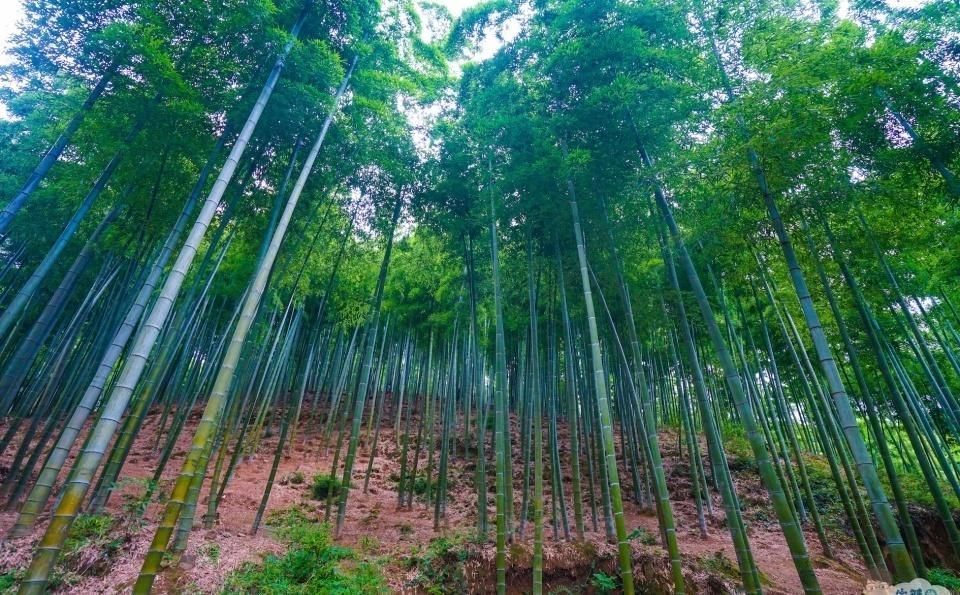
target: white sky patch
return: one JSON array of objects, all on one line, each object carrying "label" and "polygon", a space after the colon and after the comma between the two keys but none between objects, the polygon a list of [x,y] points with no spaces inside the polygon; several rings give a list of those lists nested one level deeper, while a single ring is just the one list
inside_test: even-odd
[{"label": "white sky patch", "polygon": [[0,0],[0,64],[8,64],[12,59],[7,52],[9,45],[10,39],[17,30],[19,26],[19,22],[23,16],[22,0]]},{"label": "white sky patch", "polygon": [[[11,37],[19,28],[20,21],[23,17],[23,11],[22,0],[0,0],[0,65],[10,64],[13,59],[8,52]],[[10,115],[4,103],[0,102],[0,119],[10,119]]]},{"label": "white sky patch", "polygon": [[480,0],[436,0],[438,4],[445,6],[452,14],[455,17],[459,16],[464,9],[480,3]]},{"label": "white sky patch", "polygon": [[[920,8],[932,2],[934,0],[886,0],[886,3],[890,8],[897,9]],[[840,0],[838,9],[838,13],[841,18],[849,18],[850,14],[850,0]]]},{"label": "white sky patch", "polygon": [[[437,119],[454,106],[455,96],[446,96],[437,102],[427,105],[401,100],[399,108],[406,116],[413,129],[413,141],[422,159],[426,160],[436,157],[438,147],[431,142],[430,130]],[[521,31],[523,20],[519,17],[508,19],[499,30],[489,30],[476,48],[461,59],[450,61],[449,65],[452,75],[458,78],[462,71],[462,65],[467,62],[481,62],[493,57],[503,45],[515,39]],[[481,3],[483,0],[435,0],[447,8],[455,19],[467,8]]]},{"label": "white sky patch", "polygon": [[[450,63],[454,74],[459,74],[461,64],[466,61],[478,62],[486,60],[494,56],[503,45],[515,39],[520,32],[522,23],[520,19],[514,18],[508,20],[500,31],[489,31],[474,52],[469,53],[464,60]],[[461,15],[464,9],[480,4],[484,0],[433,0],[437,3],[446,7],[455,19]]]}]

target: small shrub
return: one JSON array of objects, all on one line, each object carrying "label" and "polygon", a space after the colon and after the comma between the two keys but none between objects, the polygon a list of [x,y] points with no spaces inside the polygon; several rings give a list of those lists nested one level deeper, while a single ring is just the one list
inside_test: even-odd
[{"label": "small shrub", "polygon": [[124,493],[123,498],[122,509],[128,519],[138,523],[142,523],[148,507],[158,493],[158,483],[152,479],[130,478],[120,480],[117,485],[118,488],[125,485],[134,485],[142,489],[139,493],[135,494]]},{"label": "small shrub", "polygon": [[311,497],[316,500],[325,500],[330,496],[336,496],[341,488],[340,482],[333,476],[325,474],[317,474],[313,479],[310,489]]},{"label": "small shrub", "polygon": [[401,482],[401,478],[398,474],[394,473],[387,478],[398,485],[398,490],[408,494],[411,490],[416,496],[424,496],[429,489],[431,493],[435,493],[438,485],[438,480],[429,481],[425,474],[421,474],[414,477],[404,476]]},{"label": "small shrub", "polygon": [[288,527],[300,524],[308,524],[314,522],[310,515],[313,511],[305,505],[300,505],[288,508],[270,511],[267,515],[265,523],[269,526],[281,528]]},{"label": "small shrub", "polygon": [[934,567],[928,569],[928,577],[929,582],[935,585],[943,586],[953,593],[960,592],[960,576],[955,572],[942,568]]},{"label": "small shrub", "polygon": [[[353,550],[333,545],[327,526],[309,521],[304,514],[301,506],[274,514],[273,520],[279,537],[287,543],[290,549],[282,556],[271,555],[266,557],[262,563],[247,563],[227,578],[222,594],[312,594],[316,593],[373,595],[387,592],[386,580],[376,565],[364,560],[357,560]],[[356,563],[341,564],[348,560]]]},{"label": "small shrub", "polygon": [[636,541],[639,543],[646,545],[655,545],[657,541],[656,537],[643,527],[637,527],[628,535],[627,539],[630,541]]},{"label": "small shrub", "polygon": [[405,562],[408,567],[420,569],[414,581],[414,585],[421,588],[428,593],[435,594],[461,592],[466,582],[465,564],[472,555],[468,545],[469,538],[465,533],[448,536],[443,536],[433,539],[424,553],[416,549]]},{"label": "small shrub", "polygon": [[65,541],[61,568],[55,572],[61,573],[56,580],[60,583],[67,585],[78,582],[84,575],[101,575],[108,571],[112,565],[112,561],[123,543],[123,531],[116,531],[116,520],[107,514],[81,514],[75,520]]},{"label": "small shrub", "polygon": [[214,565],[218,564],[220,558],[221,552],[219,545],[214,543],[213,543],[203,545],[198,548],[198,553],[203,557],[211,561]]},{"label": "small shrub", "polygon": [[377,507],[370,510],[361,520],[361,524],[365,526],[369,526],[375,523],[378,519],[380,515],[381,510]]},{"label": "small shrub", "polygon": [[359,538],[358,543],[358,547],[361,553],[367,555],[377,554],[381,546],[380,542],[376,537],[369,535],[364,535]]},{"label": "small shrub", "polygon": [[717,552],[712,556],[703,559],[703,567],[707,570],[715,574],[728,578],[736,580],[740,580],[740,574],[739,567],[725,556],[722,552]]},{"label": "small shrub", "polygon": [[397,529],[400,536],[405,538],[406,537],[412,536],[414,531],[412,526],[408,523],[402,523],[397,525]]},{"label": "small shrub", "polygon": [[580,555],[588,559],[594,558],[598,556],[598,548],[593,542],[585,540],[581,542],[574,542],[574,547],[576,548]]},{"label": "small shrub", "polygon": [[407,555],[401,558],[400,562],[403,567],[408,570],[411,570],[416,568],[423,563],[423,550],[421,546],[414,544]]},{"label": "small shrub", "polygon": [[523,560],[527,555],[528,551],[522,543],[513,542],[508,546],[507,558],[509,562]]},{"label": "small shrub", "polygon": [[429,489],[431,492],[435,491],[437,484],[436,480],[431,481],[424,475],[418,475],[413,482],[413,491],[416,495],[421,496],[425,495]]},{"label": "small shrub", "polygon": [[76,517],[63,548],[67,553],[75,552],[95,542],[105,539],[109,534],[114,524],[114,519],[107,514],[81,514]]},{"label": "small shrub", "polygon": [[23,571],[19,569],[15,570],[11,570],[0,574],[0,593],[16,593],[15,588],[19,581],[22,577]]},{"label": "small shrub", "polygon": [[608,575],[603,572],[598,572],[593,574],[591,581],[591,585],[601,593],[611,593],[620,588],[619,580],[617,577]]},{"label": "small shrub", "polygon": [[305,481],[305,474],[301,471],[298,470],[293,472],[288,475],[287,480],[290,484],[295,485],[302,485]]},{"label": "small shrub", "polygon": [[732,426],[724,429],[724,449],[727,455],[728,465],[731,472],[744,471],[758,471],[751,446],[742,427],[738,426]]}]

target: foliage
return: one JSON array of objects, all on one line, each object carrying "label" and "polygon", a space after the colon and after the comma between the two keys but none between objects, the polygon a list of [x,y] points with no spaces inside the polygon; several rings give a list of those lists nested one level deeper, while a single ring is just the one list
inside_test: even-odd
[{"label": "foliage", "polygon": [[311,515],[313,510],[303,505],[271,510],[268,514],[265,522],[268,526],[280,528],[284,528],[297,525],[310,524],[315,522]]},{"label": "foliage", "polygon": [[[50,0],[29,2],[0,80],[0,195],[9,205],[58,138],[62,151],[0,239],[0,307],[30,297],[1,343],[0,376],[24,373],[2,402],[10,436],[36,436],[42,454],[70,414],[108,402],[106,391],[79,410],[76,401],[151,269],[164,272],[156,283],[184,280],[184,290],[156,298],[159,326],[139,314],[132,327],[156,330],[162,343],[137,354],[126,344],[105,370],[142,368],[150,374],[110,394],[144,388],[134,403],[182,413],[186,397],[201,406],[221,361],[229,389],[218,401],[214,442],[248,434],[272,438],[280,400],[303,378],[319,404],[342,398],[324,430],[344,421],[360,429],[366,403],[355,387],[409,380],[410,416],[424,422],[423,394],[443,412],[442,464],[461,429],[456,409],[489,400],[489,388],[519,416],[525,474],[530,471],[527,399],[538,382],[549,389],[548,413],[598,428],[588,391],[609,380],[613,419],[627,450],[632,408],[624,370],[638,373],[633,385],[653,388],[655,425],[679,427],[676,387],[704,372],[705,408],[715,407],[729,467],[754,487],[762,441],[779,463],[807,466],[813,502],[832,530],[845,528],[829,461],[848,447],[820,445],[818,402],[832,425],[836,407],[847,438],[893,561],[910,566],[882,497],[895,492],[881,464],[898,476],[905,503],[935,505],[943,518],[960,506],[951,464],[960,454],[960,315],[960,210],[960,26],[954,3],[820,2],[543,1],[487,0],[454,16],[433,1],[225,0],[167,2]],[[333,545],[309,508],[273,512],[266,521],[292,549],[233,576],[237,590],[299,592],[381,588],[369,563]],[[119,524],[101,514],[78,517],[63,548],[72,567],[103,566],[123,539]],[[413,561],[426,590],[460,587],[470,550],[460,537],[443,537]],[[96,201],[62,248],[90,259],[56,258],[37,289],[18,294],[44,260],[99,176]],[[214,185],[226,194],[198,220],[196,246],[170,234],[188,196],[202,197]],[[278,84],[249,138],[235,139],[283,47]],[[159,487],[145,482],[142,492],[124,496],[122,525],[143,519]],[[349,495],[349,485],[321,473],[304,487],[315,501]],[[293,184],[304,193],[284,239],[271,233]],[[418,495],[434,494],[447,472],[430,469],[401,486]],[[193,265],[182,271],[156,260],[167,237]],[[386,244],[392,247],[383,295],[370,299]],[[764,435],[752,443],[740,423],[756,409]],[[311,171],[298,174],[321,129],[325,142]],[[18,461],[6,478],[34,478],[36,462]],[[249,322],[253,330],[239,352],[226,337]],[[138,416],[118,402],[126,434],[136,435]],[[120,215],[95,242],[92,231],[114,207]],[[261,258],[272,241],[282,242],[275,266],[265,267]],[[339,106],[331,100],[352,64],[352,78]],[[256,308],[237,321],[240,300],[256,295]],[[727,382],[748,384],[748,403],[739,402]],[[670,259],[686,254],[675,291]],[[786,492],[772,470],[763,479],[775,495]],[[695,338],[688,354],[677,349],[681,329]],[[573,204],[585,249],[574,246]],[[817,364],[826,365],[830,391],[822,391]],[[636,528],[630,540],[653,543],[654,535]],[[573,291],[581,276],[589,275],[583,300]],[[930,454],[932,471],[921,473],[916,460]],[[289,29],[302,13],[306,24],[296,37]],[[685,305],[690,327],[680,329],[679,305]],[[280,483],[308,483],[298,470]],[[627,464],[649,465],[644,449]],[[26,363],[15,357],[24,346],[34,349]],[[550,377],[531,378],[541,360]],[[794,429],[804,453],[792,452]],[[204,451],[227,453],[226,441]],[[867,458],[877,460],[881,487]],[[498,424],[487,412],[486,434]],[[361,522],[379,522],[375,508]],[[227,160],[228,147],[247,149]]]},{"label": "foliage", "polygon": [[163,492],[155,481],[146,479],[124,478],[117,485],[117,489],[127,486],[133,486],[139,491],[142,487],[142,492],[138,493],[134,493],[124,492],[122,508],[128,520],[134,522],[143,522],[145,513],[152,501],[162,501],[163,496]]},{"label": "foliage", "polygon": [[[408,476],[404,479],[406,484],[403,488],[405,490],[412,490],[415,495],[421,497],[426,495],[429,489],[431,493],[435,493],[439,480],[435,478],[430,480],[425,473],[418,473],[417,476],[412,478]],[[393,482],[400,483],[400,476],[392,473],[389,479]]]},{"label": "foliage", "polygon": [[340,482],[336,477],[326,474],[316,474],[310,485],[310,493],[312,498],[316,500],[326,500],[328,497],[337,495],[341,487]]},{"label": "foliage", "polygon": [[224,586],[224,593],[310,594],[314,593],[349,594],[373,594],[386,592],[386,582],[377,565],[371,561],[360,559],[350,550],[333,544],[327,526],[304,521],[303,512],[295,508],[274,517],[274,525],[278,535],[288,546],[288,551],[282,556],[268,555],[262,563],[247,563],[228,577]]},{"label": "foliage", "polygon": [[221,550],[219,544],[215,543],[207,543],[198,547],[198,552],[200,556],[209,560],[213,565],[217,565],[219,562],[221,554]]},{"label": "foliage", "polygon": [[612,593],[617,591],[620,586],[620,580],[615,576],[611,576],[601,571],[594,573],[591,579],[591,585],[601,593]]},{"label": "foliage", "polygon": [[297,471],[292,472],[284,478],[284,482],[294,485],[302,485],[305,481],[305,474],[301,471],[297,470]]},{"label": "foliage", "polygon": [[735,471],[748,469],[756,472],[758,468],[752,454],[751,448],[744,431],[741,426],[729,426],[724,433],[724,450],[728,458],[728,465],[731,471]]},{"label": "foliage", "polygon": [[4,593],[4,594],[16,592],[16,588],[23,574],[22,570],[11,570],[0,574],[0,593]]},{"label": "foliage", "polygon": [[646,545],[655,545],[657,542],[657,538],[649,531],[643,527],[636,527],[628,536],[628,540],[637,542]]},{"label": "foliage", "polygon": [[358,541],[358,547],[362,555],[372,555],[377,553],[381,546],[380,541],[375,536],[369,535],[362,535]]},{"label": "foliage", "polygon": [[418,573],[411,586],[421,589],[430,594],[437,594],[455,592],[461,589],[466,582],[465,565],[474,555],[470,545],[470,537],[466,534],[452,534],[432,539],[424,552],[415,552],[406,558],[405,562],[408,567],[416,569]]},{"label": "foliage", "polygon": [[65,544],[65,549],[67,553],[75,552],[91,544],[102,541],[109,535],[115,524],[114,518],[107,514],[83,514],[78,516],[70,529],[69,535]]},{"label": "foliage", "polygon": [[936,567],[926,569],[928,573],[927,578],[931,584],[937,585],[945,587],[952,593],[960,592],[960,575],[950,570]]},{"label": "foliage", "polygon": [[64,555],[61,562],[62,568],[61,581],[70,582],[83,575],[101,575],[107,573],[113,561],[120,552],[122,545],[129,539],[125,533],[128,529],[108,514],[80,514],[71,527],[64,545]]},{"label": "foliage", "polygon": [[737,580],[740,576],[740,572],[735,563],[734,563],[721,552],[717,551],[714,555],[702,558],[702,564],[707,571],[720,575],[729,579],[733,579]]}]

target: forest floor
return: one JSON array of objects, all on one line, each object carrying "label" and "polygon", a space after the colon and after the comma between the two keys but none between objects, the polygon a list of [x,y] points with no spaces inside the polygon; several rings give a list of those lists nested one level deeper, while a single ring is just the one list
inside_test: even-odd
[{"label": "forest floor", "polygon": [[[465,459],[463,442],[458,437],[448,476],[449,500],[438,532],[434,530],[434,507],[416,496],[412,508],[397,508],[401,450],[389,422],[383,422],[367,488],[363,487],[369,456],[369,445],[363,445],[357,458],[344,526],[336,544],[351,547],[378,566],[394,592],[492,592],[495,584],[493,532],[494,480],[492,465],[488,466],[490,541],[476,543],[475,448]],[[154,447],[160,414],[150,413],[122,471],[120,484],[107,505],[108,526],[95,528],[85,545],[63,557],[56,593],[129,593],[155,529],[163,502],[144,503],[141,498],[159,455]],[[286,549],[270,526],[262,526],[256,537],[249,534],[270,470],[277,437],[264,437],[256,454],[241,461],[222,499],[214,529],[195,528],[178,566],[166,570],[157,578],[155,593],[218,593],[231,573]],[[701,539],[685,453],[681,456],[675,431],[663,430],[661,442],[685,575],[691,592],[730,593],[738,581],[737,566],[719,495],[712,493],[713,516],[707,516],[708,536]],[[593,592],[597,578],[616,575],[616,548],[606,541],[601,515],[598,532],[593,530],[590,505],[584,504],[586,543],[557,540],[551,524],[550,499],[545,497],[545,592]],[[734,476],[745,513],[751,546],[769,593],[802,593],[789,552],[757,475],[748,464],[733,464]],[[324,503],[311,499],[310,484],[314,475],[329,473],[334,451],[323,446],[317,423],[304,418],[280,466],[267,513],[298,507],[311,518],[323,519]],[[633,556],[639,592],[661,592],[670,586],[669,561],[663,549],[652,543],[658,533],[656,514],[634,503],[627,476],[623,476],[626,528],[634,533]],[[867,580],[854,544],[838,520],[830,535],[835,559],[824,558],[815,533],[807,533],[807,542],[823,591],[832,594],[861,593]],[[0,593],[5,581],[11,585],[26,567],[47,519],[42,517],[35,534],[0,545]],[[533,522],[525,527],[525,538],[509,546],[508,584],[512,593],[530,591]],[[192,414],[160,483],[160,492],[169,491],[182,462],[200,414]],[[517,517],[522,507],[523,466],[515,444],[513,466]],[[15,521],[15,512],[0,512],[0,533],[5,534]],[[571,509],[569,470],[564,466],[567,507]],[[545,494],[551,493],[548,460],[545,466]],[[10,452],[0,457],[0,471],[6,472]],[[566,429],[560,424],[560,444],[566,445]],[[563,446],[559,460],[569,462],[569,452]],[[205,509],[206,492],[197,511],[198,520]],[[426,468],[425,451],[418,468]]]}]

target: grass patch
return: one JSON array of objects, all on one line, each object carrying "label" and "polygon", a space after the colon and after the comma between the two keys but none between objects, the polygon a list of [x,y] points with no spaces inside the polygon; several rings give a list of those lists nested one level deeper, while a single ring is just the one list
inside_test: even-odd
[{"label": "grass patch", "polygon": [[[108,514],[79,514],[71,526],[63,547],[63,552],[51,575],[49,586],[52,589],[75,584],[85,576],[102,576],[109,572],[120,549],[127,539],[124,524]],[[6,586],[10,581],[17,582],[22,578],[23,570],[18,568],[0,576],[0,593],[15,591]]]},{"label": "grass patch", "polygon": [[398,490],[402,490],[405,494],[412,490],[415,495],[422,497],[426,495],[429,489],[431,493],[436,493],[438,484],[438,480],[431,480],[427,478],[425,474],[419,474],[414,478],[410,479],[409,475],[403,478],[402,486],[399,474],[393,473],[387,478],[398,486]]},{"label": "grass patch", "polygon": [[470,537],[466,534],[457,534],[449,536],[442,536],[431,540],[425,551],[413,553],[404,560],[408,567],[418,569],[418,575],[410,586],[421,589],[428,594],[437,595],[464,591],[466,584],[465,563],[474,555],[469,547]]},{"label": "grass patch", "polygon": [[[804,454],[803,458],[807,473],[814,502],[821,517],[825,528],[835,533],[839,531],[849,537],[847,517],[827,460],[823,455]],[[805,493],[803,503],[807,504]]]},{"label": "grass patch", "polygon": [[[933,508],[935,503],[928,484],[921,472],[914,470],[897,469],[897,474],[905,499],[909,503],[913,503]],[[939,481],[941,492],[949,507],[954,510],[960,508],[960,502],[954,493],[952,488],[946,480],[942,479]],[[888,476],[884,473],[880,473],[880,478],[886,489],[888,494],[891,493]]]},{"label": "grass patch", "polygon": [[319,474],[314,476],[313,480],[310,486],[310,493],[312,498],[316,500],[325,500],[330,496],[336,496],[341,488],[341,484],[339,480],[331,475],[323,474]]},{"label": "grass patch", "polygon": [[731,472],[748,470],[758,472],[758,467],[754,459],[753,452],[745,432],[741,426],[734,426],[732,425],[725,428],[723,433],[724,439],[724,450],[727,456],[728,466]]},{"label": "grass patch", "polygon": [[268,512],[265,522],[266,525],[272,527],[288,527],[300,524],[310,524],[315,522],[311,515],[314,511],[305,505],[296,505],[288,508],[273,510]]},{"label": "grass patch", "polygon": [[16,570],[11,570],[0,574],[0,593],[6,594],[16,592],[16,588],[24,573],[23,569],[18,569]]},{"label": "grass patch", "polygon": [[960,576],[955,572],[942,568],[934,567],[928,569],[928,577],[929,582],[935,585],[943,586],[953,593],[960,592]]},{"label": "grass patch", "polygon": [[221,550],[219,545],[215,543],[203,544],[197,549],[200,556],[210,561],[214,565],[218,565],[221,555]]},{"label": "grass patch", "polygon": [[714,555],[702,558],[702,564],[704,569],[716,575],[719,575],[736,581],[740,581],[741,575],[739,568],[735,563],[730,560],[721,552],[716,552]]},{"label": "grass patch", "polygon": [[[719,576],[738,583],[742,583],[742,576],[737,562],[729,558],[722,552],[718,551],[713,555],[700,558],[700,566],[707,572],[715,576]],[[771,586],[772,582],[766,574],[757,569],[758,577],[762,586]]]},{"label": "grass patch", "polygon": [[655,545],[657,542],[657,538],[645,528],[641,527],[636,527],[627,537],[628,541],[634,541],[646,545]]},{"label": "grass patch", "polygon": [[299,470],[297,470],[290,473],[283,477],[280,481],[281,485],[285,485],[289,484],[294,485],[303,485],[306,481],[304,473]]},{"label": "grass patch", "polygon": [[65,554],[76,552],[95,542],[105,539],[110,533],[114,525],[114,519],[107,514],[80,514],[76,518],[71,527],[67,538],[64,544],[64,550]]},{"label": "grass patch", "polygon": [[325,593],[333,595],[342,594],[377,594],[387,592],[386,581],[377,564],[359,557],[350,549],[335,545],[332,541],[327,525],[312,523],[305,515],[301,506],[272,516],[272,525],[278,537],[289,545],[289,550],[282,556],[270,555],[261,563],[247,563],[227,578],[222,594],[263,594],[284,595]]},{"label": "grass patch", "polygon": [[358,548],[363,555],[373,555],[377,554],[381,547],[381,543],[375,536],[369,535],[362,535],[358,541]]}]

